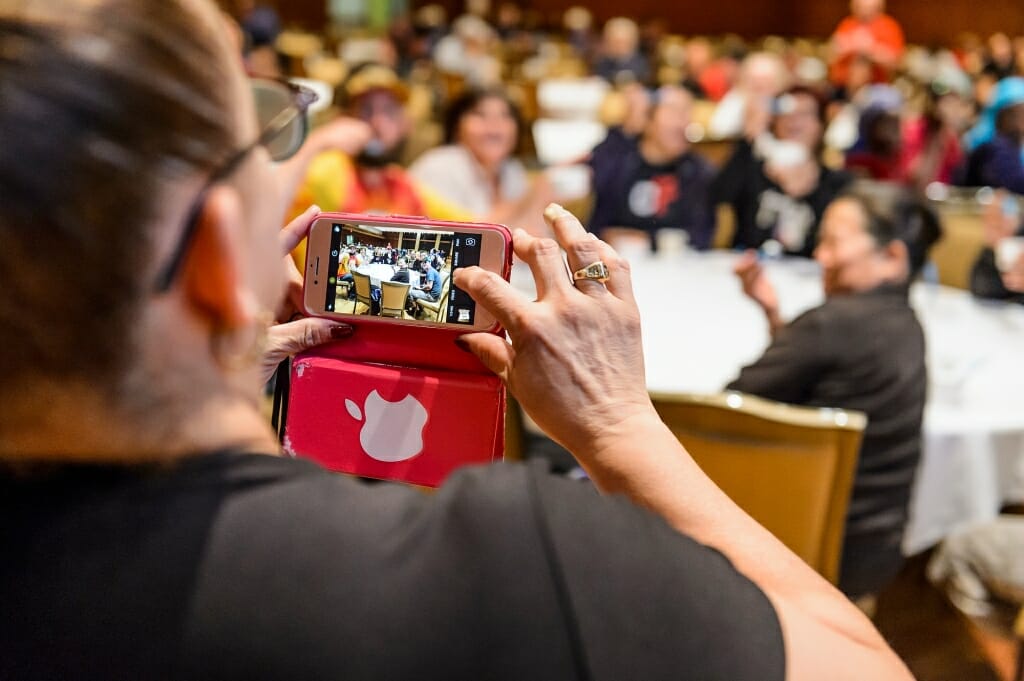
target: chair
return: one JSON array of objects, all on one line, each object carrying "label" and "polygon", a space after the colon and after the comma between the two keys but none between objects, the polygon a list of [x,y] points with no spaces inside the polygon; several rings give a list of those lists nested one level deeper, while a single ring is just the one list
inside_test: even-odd
[{"label": "chair", "polygon": [[735,236],[736,226],[736,215],[732,205],[723,202],[716,207],[716,227],[713,242],[713,248],[730,250]]},{"label": "chair", "polygon": [[742,508],[830,582],[837,584],[847,508],[866,417],[858,412],[789,406],[734,392],[711,396],[651,394],[660,416],[708,476]]},{"label": "chair", "polygon": [[424,299],[417,299],[417,304],[424,312],[430,314],[433,318],[428,321],[445,322],[447,317],[449,285],[451,277],[449,273],[444,275],[440,296],[437,301],[431,301]]},{"label": "chair", "polygon": [[951,201],[941,201],[932,203],[939,214],[943,230],[943,237],[931,250],[931,258],[938,270],[939,280],[941,284],[966,290],[970,290],[970,274],[974,264],[985,247],[983,206],[977,202],[965,203],[955,203]]},{"label": "chair", "polygon": [[410,284],[397,282],[381,281],[381,308],[380,312],[381,316],[385,317],[408,318],[405,312],[405,308],[409,297]]},{"label": "chair", "polygon": [[353,278],[356,294],[353,309],[353,314],[355,314],[360,303],[366,305],[368,309],[372,308],[371,287],[371,279],[369,275],[362,274],[354,270],[350,272]]}]

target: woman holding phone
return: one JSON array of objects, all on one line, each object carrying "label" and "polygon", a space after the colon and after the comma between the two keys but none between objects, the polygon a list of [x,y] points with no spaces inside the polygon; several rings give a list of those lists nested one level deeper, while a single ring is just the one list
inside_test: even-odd
[{"label": "woman holding phone", "polygon": [[[344,328],[328,321],[266,327],[286,291],[285,255],[302,236],[316,209],[280,232],[284,203],[269,159],[285,159],[301,141],[304,93],[280,87],[277,112],[258,119],[250,88],[225,40],[218,13],[206,0],[32,0],[0,7],[0,473],[0,552],[3,556],[0,678],[423,678],[624,678],[779,679],[910,678],[867,619],[712,485],[655,415],[644,387],[639,322],[626,263],[563,210],[548,213],[558,243],[516,232],[516,252],[535,271],[539,300],[524,301],[499,277],[471,267],[457,272],[457,283],[502,320],[512,336],[464,335],[464,344],[505,379],[528,414],[577,456],[607,497],[525,466],[494,466],[458,473],[433,497],[392,485],[368,486],[278,454],[275,438],[259,412],[260,387],[277,358]],[[565,275],[560,246],[584,276],[574,284]]]}]

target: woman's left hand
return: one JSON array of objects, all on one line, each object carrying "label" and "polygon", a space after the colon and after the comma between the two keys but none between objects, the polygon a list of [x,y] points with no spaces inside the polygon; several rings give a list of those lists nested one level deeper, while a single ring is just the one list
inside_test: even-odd
[{"label": "woman's left hand", "polygon": [[287,281],[285,296],[275,315],[275,319],[267,331],[266,345],[260,362],[261,374],[264,381],[268,381],[280,363],[289,357],[322,344],[347,338],[355,331],[352,326],[334,320],[310,317],[294,318],[304,315],[303,302],[303,279],[290,254],[307,235],[312,222],[320,211],[319,207],[313,205],[289,223],[281,232],[280,240],[284,255]]}]

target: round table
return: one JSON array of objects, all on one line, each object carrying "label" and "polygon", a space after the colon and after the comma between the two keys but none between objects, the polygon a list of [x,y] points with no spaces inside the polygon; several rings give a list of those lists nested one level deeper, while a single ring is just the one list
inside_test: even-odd
[{"label": "round table", "polygon": [[[355,268],[355,271],[371,277],[371,285],[379,287],[381,281],[390,281],[398,269],[394,266],[382,263],[370,263]],[[410,284],[414,287],[419,286],[420,273],[409,270]]]},{"label": "round table", "polygon": [[[903,550],[912,555],[934,544],[959,527],[995,518],[1004,502],[1024,502],[1024,412],[1018,400],[1024,395],[1024,306],[980,303],[963,291],[924,283],[914,286],[911,300],[926,332],[930,384],[924,424],[924,447],[911,502],[911,515]],[[660,392],[717,393],[737,375],[741,367],[758,359],[771,340],[764,315],[744,294],[731,270],[737,254],[720,251],[666,255],[630,253],[635,292],[641,312],[648,389]],[[767,261],[765,269],[778,291],[785,320],[823,302],[818,265],[802,258]],[[531,295],[535,289],[527,266],[518,263],[511,277],[515,286]]]}]

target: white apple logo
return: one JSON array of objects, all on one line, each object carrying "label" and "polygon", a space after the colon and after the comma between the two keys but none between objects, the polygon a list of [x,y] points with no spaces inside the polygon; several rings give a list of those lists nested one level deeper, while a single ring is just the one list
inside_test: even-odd
[{"label": "white apple logo", "polygon": [[361,422],[365,411],[365,421],[360,433],[360,443],[365,453],[375,460],[391,463],[407,460],[419,454],[423,448],[422,432],[427,420],[428,414],[424,406],[410,394],[398,402],[391,402],[383,399],[375,389],[367,397],[363,411],[356,403],[349,399],[345,400],[346,409],[352,418]]}]

